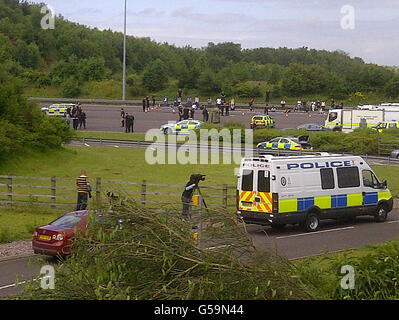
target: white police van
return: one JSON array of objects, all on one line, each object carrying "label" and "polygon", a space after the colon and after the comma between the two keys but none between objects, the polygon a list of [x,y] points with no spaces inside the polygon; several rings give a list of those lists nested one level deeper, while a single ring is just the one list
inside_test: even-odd
[{"label": "white police van", "polygon": [[265,155],[254,158],[246,158],[242,160],[238,176],[237,193],[237,212],[244,222],[251,224],[270,225],[278,229],[288,224],[301,224],[307,232],[317,230],[321,219],[336,219],[352,217],[362,215],[370,215],[375,217],[375,221],[380,222],[385,221],[388,213],[393,209],[393,199],[385,181],[380,182],[374,172],[360,156],[349,156],[321,153],[316,155],[277,157],[270,155]]}]

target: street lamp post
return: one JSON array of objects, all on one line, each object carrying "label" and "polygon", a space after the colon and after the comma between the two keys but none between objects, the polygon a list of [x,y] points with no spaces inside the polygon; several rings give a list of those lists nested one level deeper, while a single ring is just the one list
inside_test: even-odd
[{"label": "street lamp post", "polygon": [[124,19],[124,36],[123,61],[123,93],[122,100],[126,100],[126,18],[127,4],[127,0],[125,0],[125,4]]}]

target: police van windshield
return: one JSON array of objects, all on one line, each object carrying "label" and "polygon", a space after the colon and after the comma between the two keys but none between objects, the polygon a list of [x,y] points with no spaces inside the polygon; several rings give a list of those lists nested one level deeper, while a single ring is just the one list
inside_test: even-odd
[{"label": "police van windshield", "polygon": [[331,112],[329,116],[329,122],[331,122],[337,119],[338,115],[338,113],[336,112]]}]

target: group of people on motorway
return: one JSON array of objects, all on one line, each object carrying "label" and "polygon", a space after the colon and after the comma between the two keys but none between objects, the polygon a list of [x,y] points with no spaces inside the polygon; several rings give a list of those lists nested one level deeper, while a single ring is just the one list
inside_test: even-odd
[{"label": "group of people on motorway", "polygon": [[84,130],[85,128],[86,130],[86,121],[87,117],[81,106],[80,102],[77,103],[77,104],[72,107],[72,110],[69,106],[66,110],[66,122],[70,125],[72,119],[72,121],[73,129],[76,130],[81,129],[83,125]]},{"label": "group of people on motorway", "polygon": [[124,111],[124,108],[121,108],[121,127],[125,127],[125,132],[128,133],[133,133],[134,131],[134,122],[135,118],[133,114],[130,114]]}]

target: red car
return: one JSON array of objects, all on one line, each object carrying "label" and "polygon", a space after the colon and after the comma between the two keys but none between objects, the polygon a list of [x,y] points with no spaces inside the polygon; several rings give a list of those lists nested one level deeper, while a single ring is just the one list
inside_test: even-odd
[{"label": "red car", "polygon": [[84,233],[87,228],[87,219],[89,215],[89,210],[70,212],[52,222],[48,225],[36,228],[34,233],[34,237],[32,242],[32,246],[35,254],[43,254],[53,256],[59,255],[64,256],[70,254],[71,241],[75,234],[75,232],[80,233],[80,232]]}]

